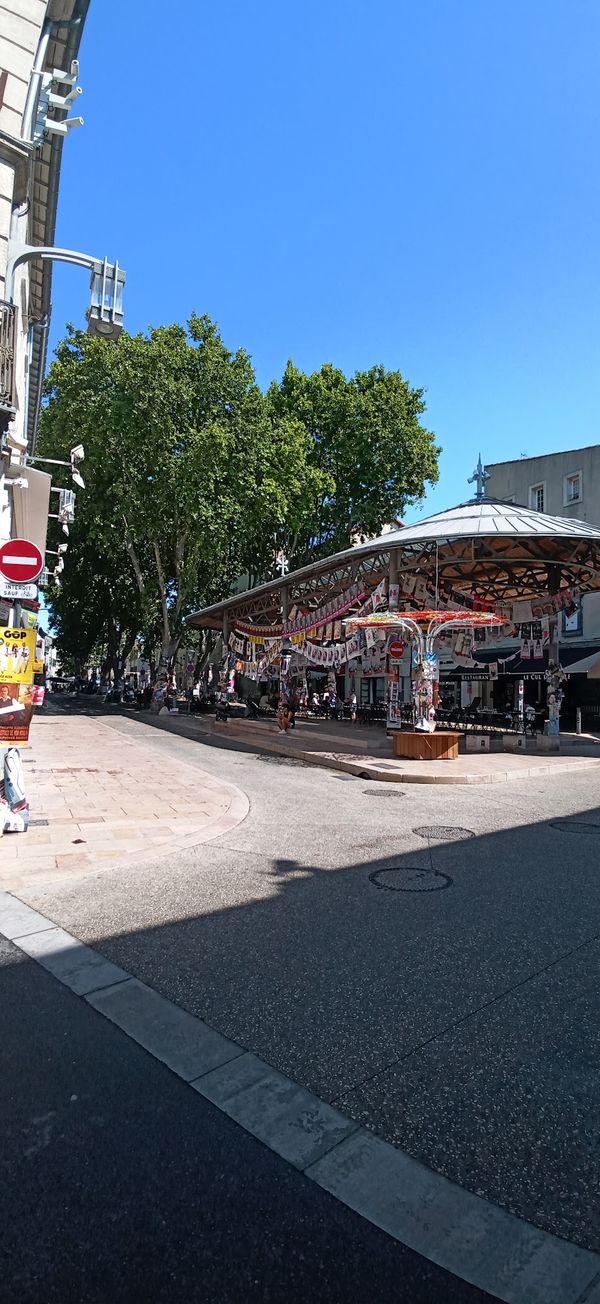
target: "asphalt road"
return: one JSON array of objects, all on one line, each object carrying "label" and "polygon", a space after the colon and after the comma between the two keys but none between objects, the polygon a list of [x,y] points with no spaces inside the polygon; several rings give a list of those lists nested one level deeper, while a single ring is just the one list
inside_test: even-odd
[{"label": "asphalt road", "polygon": [[119,735],[138,736],[154,747],[168,784],[169,757],[176,756],[241,786],[251,801],[250,814],[238,829],[191,852],[43,891],[32,887],[26,899],[46,915],[170,998],[430,1167],[529,1221],[591,1249],[600,1250],[600,1157],[597,1143],[600,1085],[596,1067],[600,1053],[600,818],[597,770],[470,788],[378,784],[234,746],[201,740],[185,719],[147,720],[107,713],[117,756]]},{"label": "asphalt road", "polygon": [[0,1112],[2,1119],[0,1150],[0,1300],[25,1304],[133,1304],[184,1301],[223,1304],[245,1301],[303,1301],[352,1304],[359,1300],[413,1304],[482,1304],[491,1299],[414,1254],[333,1199],[237,1126],[8,942],[0,942]]}]

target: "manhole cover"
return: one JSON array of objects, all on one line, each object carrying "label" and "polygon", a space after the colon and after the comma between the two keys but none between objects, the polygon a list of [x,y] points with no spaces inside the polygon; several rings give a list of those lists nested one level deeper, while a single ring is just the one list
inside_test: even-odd
[{"label": "manhole cover", "polygon": [[563,820],[550,823],[550,827],[569,834],[600,834],[600,824],[591,823],[580,821]]},{"label": "manhole cover", "polygon": [[475,833],[468,829],[459,827],[431,825],[433,826],[420,826],[413,829],[415,834],[427,840],[448,841],[457,841],[470,838],[475,837]]},{"label": "manhole cover", "polygon": [[363,795],[366,795],[377,798],[389,798],[391,797],[396,798],[405,796],[404,792],[388,791],[375,791],[371,789],[363,790]]},{"label": "manhole cover", "polygon": [[378,870],[369,875],[369,881],[378,888],[387,890],[413,893],[443,890],[451,885],[453,880],[447,875],[434,870],[414,867],[398,867]]}]

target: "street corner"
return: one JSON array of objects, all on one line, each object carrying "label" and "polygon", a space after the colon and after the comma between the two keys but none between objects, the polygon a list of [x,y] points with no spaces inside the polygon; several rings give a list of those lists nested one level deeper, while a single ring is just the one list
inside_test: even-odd
[{"label": "street corner", "polygon": [[46,717],[37,721],[32,750],[24,769],[31,819],[27,834],[7,834],[2,841],[1,887],[17,890],[33,879],[38,884],[96,873],[101,870],[140,865],[161,855],[186,851],[229,832],[245,818],[249,809],[248,797],[236,786],[170,757],[167,765],[151,748],[117,736],[99,722],[84,717]]}]

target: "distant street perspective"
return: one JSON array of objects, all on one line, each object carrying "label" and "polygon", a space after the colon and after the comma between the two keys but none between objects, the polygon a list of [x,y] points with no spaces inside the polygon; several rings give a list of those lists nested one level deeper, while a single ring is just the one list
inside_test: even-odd
[{"label": "distant street perspective", "polygon": [[548,0],[541,25],[535,6],[316,3],[162,7],[157,0],[5,0],[0,3],[0,1207],[1,1304],[600,1304],[600,461],[597,353],[597,49],[600,10]]}]

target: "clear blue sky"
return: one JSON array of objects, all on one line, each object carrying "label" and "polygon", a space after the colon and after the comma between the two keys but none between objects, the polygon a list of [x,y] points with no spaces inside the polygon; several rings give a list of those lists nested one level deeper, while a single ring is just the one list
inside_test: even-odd
[{"label": "clear blue sky", "polygon": [[[480,452],[487,462],[597,442],[600,389],[600,210],[598,177],[600,4],[595,0],[181,0],[92,0],[80,54],[84,129],[72,133],[64,148],[57,242],[117,259],[127,269],[126,322],[132,331],[206,311],[219,322],[227,345],[250,350],[262,386],[281,374],[288,356],[306,370],[330,361],[349,372],[381,362],[427,390],[427,420],[444,448],[439,487],[428,495],[424,510],[439,510],[469,495],[465,482]],[[52,342],[60,338],[66,321],[82,322],[87,302],[86,273],[58,267],[54,279]]]}]

